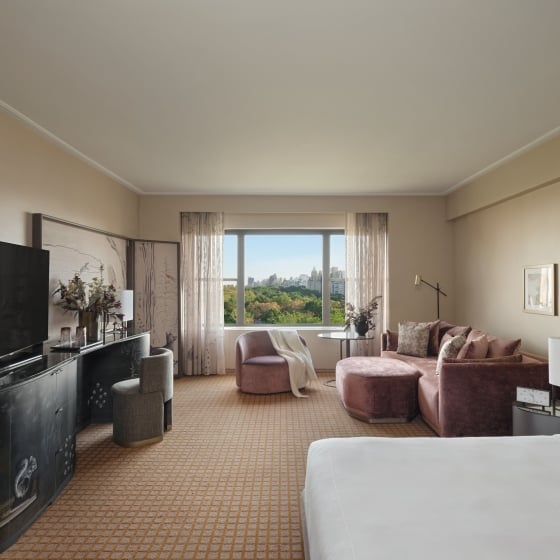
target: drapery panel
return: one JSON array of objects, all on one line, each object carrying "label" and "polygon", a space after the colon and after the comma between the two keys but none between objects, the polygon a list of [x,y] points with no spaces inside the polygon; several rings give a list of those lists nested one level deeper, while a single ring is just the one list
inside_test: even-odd
[{"label": "drapery panel", "polygon": [[346,218],[346,269],[345,300],[360,308],[365,307],[375,297],[380,296],[375,333],[370,342],[351,343],[352,353],[359,355],[365,354],[369,350],[370,355],[379,353],[381,334],[385,328],[385,315],[387,292],[386,264],[387,258],[387,213],[347,213]]},{"label": "drapery panel", "polygon": [[222,270],[223,254],[223,213],[186,212],[181,214],[181,299],[183,359],[182,370],[185,375],[225,374]]}]

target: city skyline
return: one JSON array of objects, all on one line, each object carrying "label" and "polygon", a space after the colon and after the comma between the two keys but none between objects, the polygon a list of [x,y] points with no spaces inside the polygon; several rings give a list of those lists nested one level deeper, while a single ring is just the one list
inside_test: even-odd
[{"label": "city skyline", "polygon": [[[263,286],[292,287],[303,287],[318,292],[322,292],[322,272],[314,268],[310,274],[300,274],[299,276],[287,278],[280,277],[275,274],[266,279],[256,280],[249,276],[244,286],[251,288]],[[331,267],[329,274],[329,294],[339,294],[344,295],[345,291],[345,283],[344,272],[337,267]]]},{"label": "city skyline", "polygon": [[[322,271],[322,236],[317,234],[307,235],[296,234],[292,235],[248,235],[245,239],[245,274],[244,283],[247,284],[250,277],[257,282],[265,281],[275,275],[286,280],[296,279],[304,275],[310,275],[314,268],[318,271]],[[226,235],[224,245],[224,278],[233,278],[237,277],[237,250],[235,237]],[[330,268],[345,269],[345,246],[344,235],[331,235]]]}]

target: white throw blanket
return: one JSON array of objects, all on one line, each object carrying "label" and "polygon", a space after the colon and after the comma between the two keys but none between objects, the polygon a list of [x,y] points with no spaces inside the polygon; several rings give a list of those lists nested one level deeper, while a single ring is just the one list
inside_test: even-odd
[{"label": "white throw blanket", "polygon": [[269,330],[268,332],[273,346],[276,352],[287,361],[289,370],[290,385],[293,394],[297,397],[309,397],[300,393],[299,388],[305,386],[309,382],[317,379],[310,352],[306,345],[302,342],[296,330]]}]

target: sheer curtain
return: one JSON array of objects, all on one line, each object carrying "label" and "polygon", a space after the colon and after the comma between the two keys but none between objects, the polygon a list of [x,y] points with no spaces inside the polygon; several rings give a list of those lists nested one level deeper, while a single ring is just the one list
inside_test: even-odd
[{"label": "sheer curtain", "polygon": [[184,346],[182,369],[183,375],[225,374],[222,269],[223,237],[223,213],[186,212],[181,214],[181,288],[182,342]]},{"label": "sheer curtain", "polygon": [[385,328],[385,313],[387,293],[386,265],[387,253],[387,213],[349,213],[346,217],[346,269],[345,300],[359,307],[365,307],[375,296],[382,296],[379,305],[375,334],[371,342],[352,343],[351,346],[354,354],[375,354],[379,353],[381,334]]}]

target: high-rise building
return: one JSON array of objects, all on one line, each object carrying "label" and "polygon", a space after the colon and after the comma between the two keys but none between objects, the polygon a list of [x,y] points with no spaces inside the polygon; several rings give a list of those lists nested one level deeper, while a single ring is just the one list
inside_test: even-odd
[{"label": "high-rise building", "polygon": [[320,292],[322,291],[322,271],[317,271],[314,266],[307,284],[308,289]]}]

